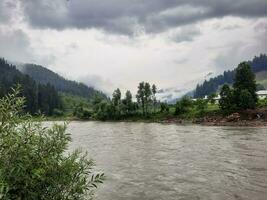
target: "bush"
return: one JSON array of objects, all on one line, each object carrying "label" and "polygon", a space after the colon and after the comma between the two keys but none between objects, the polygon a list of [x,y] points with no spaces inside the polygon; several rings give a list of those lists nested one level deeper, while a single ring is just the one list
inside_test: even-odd
[{"label": "bush", "polygon": [[267,106],[267,97],[263,98],[265,99],[259,99],[258,101],[258,105],[256,106],[263,107]]},{"label": "bush", "polygon": [[13,93],[6,96],[0,99],[0,191],[0,199],[5,200],[15,199],[26,200],[46,200],[50,199],[59,200],[89,199],[93,197],[94,190],[98,184],[103,182],[104,174],[100,174],[92,175],[93,165],[93,161],[86,158],[86,154],[82,154],[78,151],[68,154],[65,152],[68,144],[71,140],[70,135],[65,133],[66,129],[66,125],[55,125],[51,128],[44,128],[40,122],[33,121],[31,117],[21,113],[25,102],[23,98],[18,97],[18,91],[13,89]]},{"label": "bush", "polygon": [[169,107],[167,103],[161,103],[160,106],[160,112],[162,113],[166,112],[167,114],[169,111]]},{"label": "bush", "polygon": [[189,111],[189,108],[192,107],[193,102],[192,101],[189,97],[183,97],[181,100],[176,102],[175,109],[175,115],[181,115]]},{"label": "bush", "polygon": [[92,114],[91,110],[87,109],[88,108],[83,108],[82,119],[89,119],[92,115]]},{"label": "bush", "polygon": [[201,99],[197,99],[196,103],[195,101],[196,108],[198,115],[202,116],[205,112],[207,110],[208,104],[207,100]]}]

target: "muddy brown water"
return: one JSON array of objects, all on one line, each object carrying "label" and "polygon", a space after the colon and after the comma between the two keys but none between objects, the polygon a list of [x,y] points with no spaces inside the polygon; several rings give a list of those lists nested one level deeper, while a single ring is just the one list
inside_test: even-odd
[{"label": "muddy brown water", "polygon": [[240,127],[211,127],[192,125],[181,126],[173,124],[110,122],[70,122],[67,132],[71,133],[73,140],[69,149],[81,148],[89,153],[90,157],[94,159],[98,168],[104,171],[107,177],[106,181],[97,191],[96,200],[219,200],[267,200],[267,127],[258,128]]}]

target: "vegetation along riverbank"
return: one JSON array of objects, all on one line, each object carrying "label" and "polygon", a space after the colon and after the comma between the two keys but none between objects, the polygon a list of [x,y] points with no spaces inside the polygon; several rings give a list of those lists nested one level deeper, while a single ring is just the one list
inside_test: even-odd
[{"label": "vegetation along riverbank", "polygon": [[[64,120],[68,121],[77,120],[121,121],[126,121],[172,123],[197,123],[207,125],[224,125],[253,126],[266,125],[266,115],[267,103],[265,85],[260,84],[256,78],[257,73],[260,72],[262,78],[262,70],[267,70],[267,55],[261,55],[250,61],[240,63],[235,70],[226,72],[224,74],[206,81],[201,85],[197,86],[193,94],[185,95],[181,98],[171,102],[163,101],[160,97],[161,90],[154,84],[147,82],[140,82],[137,87],[137,91],[134,95],[129,89],[124,95],[118,87],[114,92],[110,98],[102,92],[98,91],[83,84],[67,80],[53,72],[41,66],[27,64],[22,67],[15,66],[2,59],[0,61],[1,79],[1,91],[0,96],[3,96],[9,92],[11,87],[17,84],[21,84],[21,96],[25,97],[26,101],[24,111],[28,112],[37,120],[41,117],[45,120],[53,121]],[[257,95],[257,90],[261,90],[261,96]],[[265,82],[261,79],[261,83]]]},{"label": "vegetation along riverbank", "polygon": [[187,96],[185,96],[174,104],[168,104],[157,101],[156,96],[157,90],[155,85],[150,86],[150,84],[143,82],[138,85],[137,95],[136,96],[137,102],[133,102],[131,92],[127,91],[124,99],[122,99],[120,89],[116,89],[113,94],[112,99],[106,99],[104,100],[98,97],[94,98],[92,104],[92,110],[88,110],[81,106],[78,106],[74,112],[74,118],[76,115],[76,119],[111,121],[137,121],[152,122],[175,123],[197,123],[205,125],[234,126],[263,126],[267,125],[267,98],[261,98],[260,100],[257,94],[257,87],[255,79],[255,75],[248,63],[243,62],[239,64],[236,70],[233,86],[223,85],[220,91],[218,99],[216,94],[212,94],[205,98],[193,99]]}]

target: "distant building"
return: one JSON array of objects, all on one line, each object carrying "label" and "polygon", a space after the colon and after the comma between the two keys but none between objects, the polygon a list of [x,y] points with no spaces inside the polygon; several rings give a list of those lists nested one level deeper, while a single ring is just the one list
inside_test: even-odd
[{"label": "distant building", "polygon": [[[256,92],[259,99],[263,99],[267,98],[267,90],[261,90]],[[218,104],[220,99],[221,99],[221,97],[218,93],[217,96],[214,98],[213,98],[216,104]],[[208,96],[207,95],[202,99],[207,100],[208,100]],[[194,101],[197,101],[197,99],[195,98],[191,99]]]},{"label": "distant building", "polygon": [[[215,104],[218,104],[220,99],[221,99],[221,97],[218,93],[213,99],[214,99]],[[208,100],[208,96],[207,95],[202,99],[207,100]],[[194,99],[191,100],[196,101],[198,100],[194,98]]]},{"label": "distant building", "polygon": [[259,90],[261,91],[257,91],[257,96],[258,94],[259,99],[263,99],[267,97],[267,90]]},{"label": "distant building", "polygon": [[218,95],[214,98],[216,104],[218,104],[220,99],[222,98],[220,97],[222,96]]}]

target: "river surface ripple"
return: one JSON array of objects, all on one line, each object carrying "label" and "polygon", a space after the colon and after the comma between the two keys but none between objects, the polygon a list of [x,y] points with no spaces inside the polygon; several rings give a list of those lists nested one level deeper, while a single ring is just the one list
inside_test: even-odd
[{"label": "river surface ripple", "polygon": [[132,123],[120,122],[116,123],[106,122],[71,122],[67,130],[72,136],[73,140],[70,146],[70,150],[78,148],[88,151],[90,158],[94,159],[98,168],[104,171],[107,177],[105,183],[96,192],[96,200],[210,200],[267,200],[267,128],[215,127],[210,127],[191,125],[184,126],[172,124],[142,123]]}]

